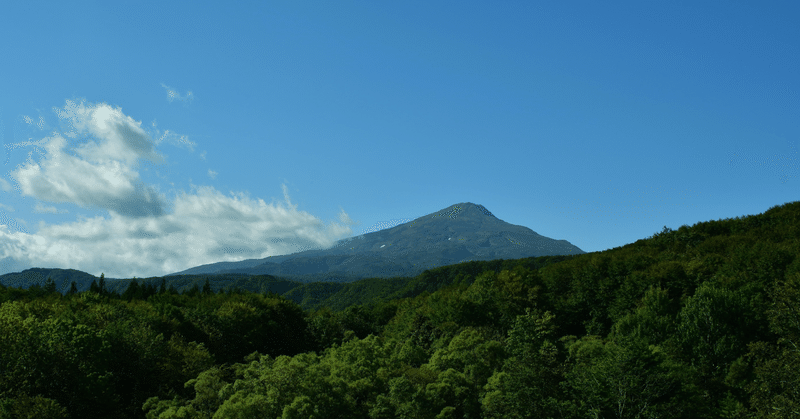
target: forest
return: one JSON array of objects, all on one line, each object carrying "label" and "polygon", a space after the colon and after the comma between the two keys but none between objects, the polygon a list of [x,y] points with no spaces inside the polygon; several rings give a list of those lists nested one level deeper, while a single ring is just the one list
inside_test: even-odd
[{"label": "forest", "polygon": [[762,214],[696,223],[662,231],[625,246],[588,254],[465,263],[429,270],[414,278],[370,279],[344,284],[314,282],[292,287],[275,277],[240,278],[222,287],[212,276],[180,290],[165,279],[131,280],[124,291],[108,290],[103,277],[86,291],[57,292],[52,280],[23,289],[0,285],[0,418],[374,418],[800,418],[800,201],[770,208]]}]

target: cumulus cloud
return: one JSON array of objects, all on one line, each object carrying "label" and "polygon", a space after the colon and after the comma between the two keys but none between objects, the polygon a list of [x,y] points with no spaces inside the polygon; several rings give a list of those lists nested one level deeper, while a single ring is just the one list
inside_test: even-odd
[{"label": "cumulus cloud", "polygon": [[96,207],[129,217],[159,216],[165,212],[166,201],[153,187],[143,183],[135,169],[138,160],[145,159],[160,164],[165,158],[155,151],[153,142],[137,121],[124,115],[120,109],[104,104],[86,106],[67,100],[67,106],[55,110],[60,118],[71,122],[71,129],[68,133],[70,137],[87,136],[93,138],[75,148],[71,154],[66,151],[67,140],[58,132],[37,142],[31,142],[44,157],[41,161],[34,161],[30,153],[27,161],[10,172],[16,181],[22,194],[51,203],[73,203],[85,208]]},{"label": "cumulus cloud", "polygon": [[43,206],[41,203],[37,203],[34,208],[33,212],[41,214],[45,213],[56,214],[68,213],[70,211],[68,211],[64,209],[60,210],[54,207],[50,206]]},{"label": "cumulus cloud", "polygon": [[[292,205],[287,187],[282,185],[285,204],[267,204],[261,199],[253,199],[245,192],[231,192],[228,196],[209,186],[193,186],[191,192],[181,191],[171,200],[159,193],[156,187],[142,182],[136,169],[138,160],[164,161],[151,136],[141,130],[140,123],[123,114],[121,110],[104,104],[94,105],[76,104],[68,101],[64,108],[55,111],[70,124],[70,130],[62,135],[56,132],[42,140],[25,143],[36,148],[42,158],[35,162],[30,153],[27,160],[10,173],[19,184],[20,193],[44,202],[57,203],[65,202],[107,210],[108,216],[78,217],[74,222],[50,225],[40,220],[37,233],[28,233],[16,227],[7,219],[0,223],[0,266],[55,267],[76,269],[98,275],[102,272],[111,278],[160,276],[208,263],[258,258],[332,246],[337,240],[352,235],[352,219],[340,208],[339,222],[326,225],[318,218]],[[55,207],[37,204],[34,210],[40,213],[59,212]],[[83,143],[70,147],[65,137],[86,139]]]},{"label": "cumulus cloud", "polygon": [[170,87],[162,83],[161,86],[166,90],[167,94],[167,99],[170,103],[176,100],[181,101],[185,103],[193,101],[193,94],[191,91],[187,91],[186,95],[182,96],[180,94],[177,90]]},{"label": "cumulus cloud", "polygon": [[208,172],[208,174],[211,179],[215,179],[218,173],[209,169]]},{"label": "cumulus cloud", "polygon": [[0,178],[0,190],[7,192],[10,192],[12,189],[12,187],[10,183],[9,182],[2,178]]},{"label": "cumulus cloud", "polygon": [[132,218],[113,213],[108,217],[81,218],[75,222],[58,225],[40,224],[37,234],[14,233],[7,226],[0,226],[0,259],[7,258],[26,262],[31,266],[54,266],[77,269],[98,275],[103,271],[108,277],[159,276],[216,261],[236,261],[291,253],[312,248],[328,248],[339,239],[352,233],[348,224],[353,223],[343,210],[339,213],[342,224],[331,223],[326,228],[321,220],[304,211],[298,211],[287,198],[287,206],[269,204],[260,199],[255,200],[242,193],[226,196],[212,187],[202,186],[191,194],[184,192],[175,198],[174,213],[151,217]]}]

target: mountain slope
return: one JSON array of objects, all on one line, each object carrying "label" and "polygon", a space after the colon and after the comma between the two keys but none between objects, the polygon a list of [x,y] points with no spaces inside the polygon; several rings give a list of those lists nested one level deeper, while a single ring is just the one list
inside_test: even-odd
[{"label": "mountain slope", "polygon": [[428,269],[469,261],[505,259],[515,259],[538,256],[584,254],[582,250],[565,240],[556,240],[542,236],[526,227],[510,224],[499,219],[481,205],[466,202],[454,205],[389,229],[341,240],[329,249],[314,249],[287,255],[247,260],[239,262],[224,262],[200,266],[169,275],[233,273],[256,275],[273,275],[306,282],[312,279],[340,280],[356,278],[414,276]]},{"label": "mountain slope", "polygon": [[23,271],[0,275],[0,284],[8,287],[21,288],[27,289],[29,286],[37,284],[44,287],[47,278],[51,278],[55,284],[58,291],[65,293],[69,290],[70,285],[72,281],[76,282],[79,291],[84,291],[83,285],[85,284],[85,289],[89,289],[89,285],[93,280],[97,281],[99,278],[85,272],[72,269],[46,268],[31,268]]}]

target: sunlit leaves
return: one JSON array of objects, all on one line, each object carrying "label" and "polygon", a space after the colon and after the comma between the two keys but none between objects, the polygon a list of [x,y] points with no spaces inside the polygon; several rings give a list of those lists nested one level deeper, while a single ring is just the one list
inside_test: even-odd
[{"label": "sunlit leaves", "polygon": [[702,375],[711,379],[721,379],[727,371],[727,366],[746,351],[747,333],[754,328],[748,322],[753,320],[754,316],[750,309],[749,302],[740,293],[706,284],[702,284],[693,297],[688,298],[680,312],[678,320],[677,337],[690,364],[698,369]]},{"label": "sunlit leaves", "polygon": [[496,370],[488,380],[483,389],[481,400],[484,417],[491,418],[523,418],[532,415],[536,417],[547,417],[553,415],[558,411],[559,383],[563,380],[558,358],[558,349],[550,339],[555,329],[554,316],[549,312],[542,313],[528,309],[525,315],[517,316],[514,327],[509,331],[506,340],[506,352],[512,356],[505,360],[502,370]]},{"label": "sunlit leaves", "polygon": [[750,346],[750,356],[755,359],[755,381],[747,386],[752,396],[751,402],[759,418],[791,418],[800,416],[800,273],[794,272],[777,286],[773,293],[774,304],[769,313],[771,327],[780,337],[776,346],[762,342]]},{"label": "sunlit leaves", "polygon": [[572,366],[565,376],[573,395],[571,399],[579,416],[627,418],[653,418],[682,417],[686,412],[686,399],[682,391],[685,374],[680,366],[670,361],[658,347],[644,345],[640,342],[629,341],[621,345],[616,342],[590,336],[568,343],[568,349]]}]

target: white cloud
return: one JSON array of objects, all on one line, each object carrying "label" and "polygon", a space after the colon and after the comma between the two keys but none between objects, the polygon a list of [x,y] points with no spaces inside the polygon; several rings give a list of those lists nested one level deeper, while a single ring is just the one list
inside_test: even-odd
[{"label": "white cloud", "polygon": [[179,100],[185,103],[193,101],[193,93],[188,90],[185,96],[181,96],[177,90],[170,87],[162,83],[161,86],[166,90],[167,94],[167,101],[172,102],[175,100]]},{"label": "white cloud", "polygon": [[208,172],[208,174],[211,179],[215,179],[218,174],[218,172],[213,171],[209,169]]},{"label": "white cloud", "polygon": [[12,187],[10,183],[9,182],[2,178],[0,178],[0,190],[7,192],[10,192],[12,189]]},{"label": "white cloud", "polygon": [[359,223],[360,222],[353,221],[345,211],[341,208],[340,207],[339,219],[342,224],[347,225],[355,225]]},{"label": "white cloud", "polygon": [[159,145],[163,142],[167,142],[180,147],[187,147],[190,151],[194,151],[195,143],[189,140],[188,136],[175,133],[169,130],[165,130],[162,135],[157,128],[157,123],[154,121],[152,125],[155,137],[158,137],[154,140],[155,145]]},{"label": "white cloud", "polygon": [[[268,205],[261,199],[253,200],[242,193],[225,196],[212,187],[202,186],[193,194],[183,193],[174,200],[174,213],[150,217],[132,218],[113,213],[108,217],[82,218],[72,223],[53,225],[41,223],[36,234],[13,232],[5,226],[0,226],[0,260],[7,258],[25,262],[31,266],[48,266],[77,269],[98,275],[102,272],[111,278],[158,276],[217,261],[236,261],[291,253],[312,248],[324,248],[332,246],[337,240],[352,234],[352,230],[346,225],[331,223],[327,227],[317,218],[292,206],[287,196],[287,206]],[[344,224],[351,221],[343,210],[339,215]]]},{"label": "white cloud", "polygon": [[41,203],[37,203],[34,208],[33,212],[36,213],[48,213],[55,214],[68,213],[69,211],[64,209],[60,210],[56,208],[51,206],[47,207],[42,205]]},{"label": "white cloud", "polygon": [[[6,205],[0,204],[0,225],[9,226],[19,231],[24,231],[24,228],[28,225],[25,221],[19,218],[12,219],[8,216],[7,212],[14,212],[14,208]],[[0,248],[2,248],[4,244],[0,241]],[[2,272],[0,270],[0,275]]]},{"label": "white cloud", "polygon": [[40,129],[44,129],[45,125],[44,117],[40,116],[38,122],[34,123],[34,121],[31,117],[24,115],[22,116],[23,122],[24,122],[29,125],[34,125],[38,127]]},{"label": "white cloud", "polygon": [[[227,196],[210,186],[192,186],[191,194],[181,190],[172,200],[158,193],[155,186],[144,184],[139,178],[137,163],[141,158],[157,162],[165,160],[155,149],[155,142],[140,127],[140,123],[107,105],[77,105],[68,101],[64,108],[56,110],[60,117],[71,122],[71,130],[63,135],[56,132],[47,138],[11,146],[34,146],[42,158],[35,162],[30,153],[26,161],[10,173],[19,184],[21,194],[52,203],[66,202],[108,210],[108,216],[82,217],[70,223],[52,224],[40,222],[36,233],[30,234],[8,222],[0,223],[0,265],[5,266],[54,267],[77,269],[96,275],[102,272],[111,278],[158,276],[217,261],[236,261],[291,253],[308,249],[330,247],[339,239],[352,235],[352,219],[341,209],[339,216],[340,223],[325,223],[291,203],[287,187],[282,185],[285,205],[266,204],[262,199],[252,199],[245,193],[231,193]],[[36,204],[35,212],[51,213],[59,211],[54,207]],[[71,147],[63,136],[86,140]]]},{"label": "white cloud", "polygon": [[135,167],[139,159],[146,159],[158,163],[163,162],[165,158],[156,152],[152,140],[140,127],[140,123],[124,115],[119,108],[115,109],[105,104],[87,106],[69,101],[63,109],[55,109],[59,117],[71,122],[72,133],[75,137],[88,135],[94,138],[73,149],[73,153],[66,152],[67,140],[57,132],[39,141],[25,143],[44,147],[44,152],[36,148],[45,157],[36,163],[30,155],[27,161],[11,172],[11,177],[18,182],[22,194],[53,203],[71,202],[85,208],[97,207],[129,217],[157,216],[164,213],[166,205],[165,199],[151,186],[143,184]]},{"label": "white cloud", "polygon": [[141,123],[123,114],[121,108],[113,108],[105,103],[87,106],[82,102],[78,104],[68,100],[66,105],[63,109],[53,108],[60,118],[71,122],[73,129],[79,134],[89,134],[100,140],[99,144],[91,140],[84,144],[76,151],[82,158],[89,161],[101,163],[111,159],[124,161],[129,165],[139,159],[146,159],[156,163],[162,163],[164,158],[155,151],[153,139],[141,128]]}]

